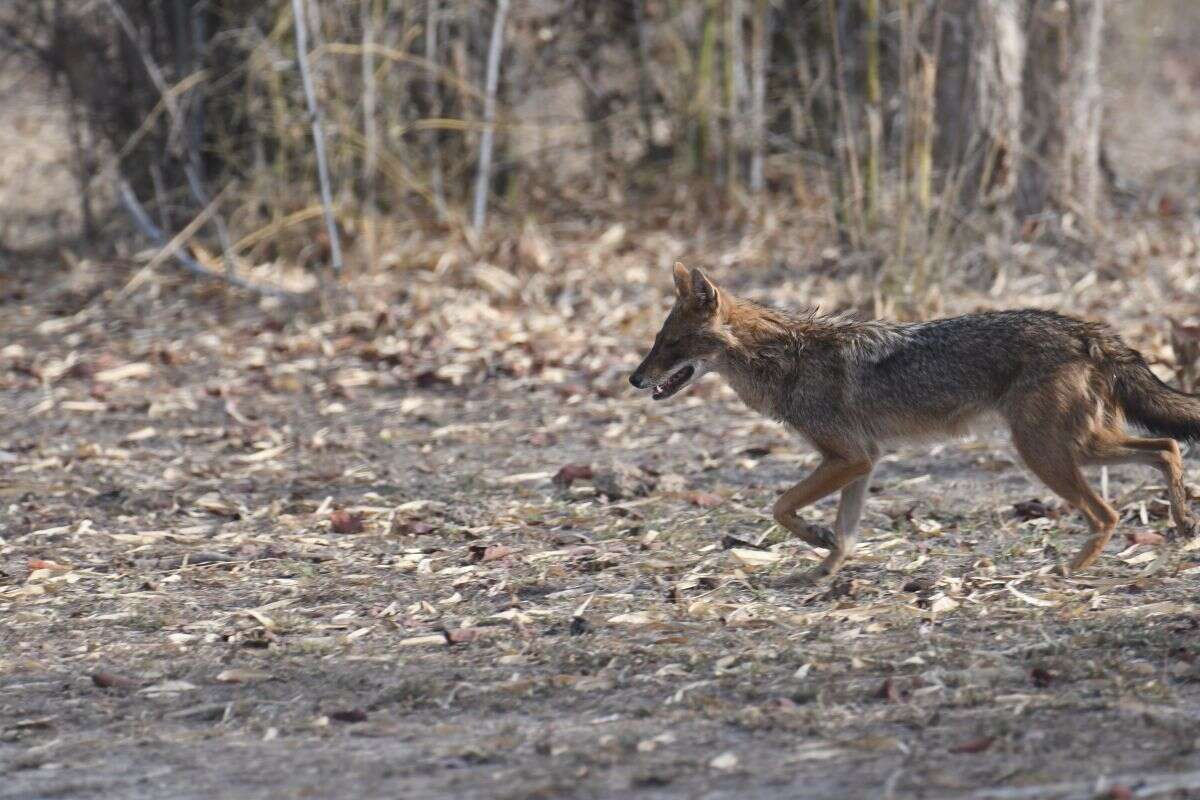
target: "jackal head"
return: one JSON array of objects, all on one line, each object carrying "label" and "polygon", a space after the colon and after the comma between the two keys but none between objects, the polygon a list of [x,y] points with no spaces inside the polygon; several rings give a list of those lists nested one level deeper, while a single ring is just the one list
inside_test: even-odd
[{"label": "jackal head", "polygon": [[717,328],[724,300],[718,288],[698,269],[688,270],[682,263],[674,264],[673,273],[677,294],[674,305],[656,338],[650,352],[629,378],[634,388],[651,390],[653,400],[663,400],[676,394],[710,369],[722,350],[722,341],[717,335]]}]

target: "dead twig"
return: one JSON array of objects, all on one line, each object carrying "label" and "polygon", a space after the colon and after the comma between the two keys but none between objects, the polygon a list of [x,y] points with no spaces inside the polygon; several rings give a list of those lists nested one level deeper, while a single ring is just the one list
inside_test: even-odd
[{"label": "dead twig", "polygon": [[169,240],[164,232],[155,224],[139,201],[127,181],[120,179],[118,183],[118,192],[121,202],[139,230],[162,249],[122,290],[120,296],[126,295],[143,282],[153,269],[170,257],[174,257],[185,271],[198,277],[227,283],[237,288],[268,296],[297,301],[301,296],[285,290],[262,286],[252,283],[232,274],[221,275],[207,269],[181,250],[181,245],[212,215],[223,192],[218,195],[184,230]]},{"label": "dead twig", "polygon": [[[225,273],[227,278],[233,275],[234,263],[231,239],[224,216],[215,209],[212,216],[222,248]],[[212,201],[204,187],[197,168],[194,164],[188,164],[185,168],[185,173],[191,191],[195,199],[204,207],[211,205]]]}]

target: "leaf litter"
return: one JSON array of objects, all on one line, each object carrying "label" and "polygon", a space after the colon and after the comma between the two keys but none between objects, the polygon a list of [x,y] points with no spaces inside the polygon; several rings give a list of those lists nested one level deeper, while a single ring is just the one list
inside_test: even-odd
[{"label": "leaf litter", "polygon": [[[719,781],[815,781],[830,796],[881,786],[901,768],[900,787],[947,780],[969,759],[972,772],[956,779],[981,788],[1010,781],[1016,753],[1024,783],[1053,782],[1047,773],[1099,751],[1125,774],[1140,764],[1127,740],[1168,756],[1196,744],[1164,721],[1200,700],[1200,654],[1194,645],[1200,556],[1190,541],[1165,542],[1164,489],[1138,470],[1113,470],[1109,483],[1129,527],[1089,573],[1062,579],[1052,572],[1083,540],[1081,521],[1025,476],[1001,440],[986,435],[930,453],[916,445],[884,458],[854,558],[835,582],[814,588],[772,589],[769,578],[815,565],[820,555],[772,525],[771,502],[816,462],[809,449],[707,379],[664,407],[626,392],[623,381],[653,336],[670,288],[635,249],[604,270],[566,243],[560,273],[537,272],[502,287],[487,270],[468,288],[415,271],[398,290],[387,275],[362,275],[356,300],[319,318],[251,308],[233,316],[201,296],[185,307],[166,298],[192,289],[152,280],[134,304],[102,301],[69,321],[3,311],[11,339],[0,358],[0,392],[23,417],[5,421],[0,606],[5,628],[0,677],[7,698],[0,724],[7,741],[54,747],[56,762],[87,755],[83,733],[104,730],[108,746],[128,755],[147,734],[182,741],[197,729],[267,743],[278,740],[318,761],[330,741],[406,742],[431,791],[449,787],[448,762],[490,787],[500,774],[522,786],[569,778],[593,787],[651,782],[683,796]],[[816,275],[776,279],[770,298],[783,305],[849,306],[854,288]],[[1074,300],[1107,308],[1136,292],[1095,286]],[[1156,346],[1133,307],[1120,309],[1137,344]],[[815,522],[832,520],[829,501],[804,512]],[[963,293],[963,306],[996,300]],[[1154,711],[1130,716],[1128,699]]]}]

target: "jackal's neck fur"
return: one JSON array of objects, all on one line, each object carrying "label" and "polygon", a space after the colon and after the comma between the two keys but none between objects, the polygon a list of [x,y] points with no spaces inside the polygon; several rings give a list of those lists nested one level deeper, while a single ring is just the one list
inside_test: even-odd
[{"label": "jackal's neck fur", "polygon": [[882,358],[904,340],[904,328],[899,325],[875,321],[860,321],[845,315],[823,315],[815,311],[798,314],[786,312],[723,293],[718,333],[724,345],[724,352],[716,367],[743,401],[753,409],[777,418],[782,414],[781,403],[788,391],[794,388],[805,361],[819,362],[826,366]]}]

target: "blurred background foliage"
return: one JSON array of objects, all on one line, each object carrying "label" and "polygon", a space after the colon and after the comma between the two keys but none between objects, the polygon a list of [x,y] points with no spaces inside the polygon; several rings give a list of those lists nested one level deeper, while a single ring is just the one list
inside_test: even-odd
[{"label": "blurred background foliage", "polygon": [[[164,241],[180,232],[210,242],[212,271],[277,259],[321,267],[345,248],[350,269],[437,265],[437,254],[393,245],[416,236],[450,237],[476,248],[532,221],[564,225],[632,213],[643,222],[683,214],[708,224],[793,229],[858,255],[883,293],[923,291],[943,280],[947,253],[994,236],[1004,242],[1039,236],[1086,240],[1103,229],[1105,217],[1157,201],[1145,193],[1155,149],[1134,132],[1154,111],[1139,105],[1139,82],[1156,81],[1155,99],[1180,88],[1189,97],[1200,69],[1182,46],[1189,24],[1200,31],[1200,13],[1187,2],[1122,3],[1089,0],[520,0],[29,0],[0,9],[0,44],[10,60],[47,82],[68,118],[74,219],[81,235],[94,239],[140,209]],[[1179,48],[1157,76],[1138,73],[1148,53]],[[315,134],[328,152],[328,199],[322,197]],[[313,98],[305,97],[302,67],[311,71]]]}]

